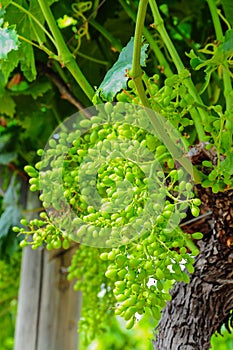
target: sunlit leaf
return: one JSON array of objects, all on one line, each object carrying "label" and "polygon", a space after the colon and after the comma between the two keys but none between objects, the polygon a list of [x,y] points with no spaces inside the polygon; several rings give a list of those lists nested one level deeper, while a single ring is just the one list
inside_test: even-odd
[{"label": "sunlit leaf", "polygon": [[60,29],[65,28],[72,25],[76,25],[77,24],[77,20],[76,20],[72,17],[65,15],[63,17],[58,19],[57,22]]},{"label": "sunlit leaf", "polygon": [[[128,79],[129,79],[126,72],[132,68],[132,62],[133,54],[134,40],[132,37],[129,42],[126,46],[121,52],[117,61],[113,66],[107,73],[97,92],[105,99],[109,101],[112,101],[117,92],[118,92],[124,88],[126,88],[126,84]],[[146,52],[148,44],[143,44],[141,51],[141,55],[140,62],[141,66],[145,66],[147,57]]]},{"label": "sunlit leaf", "polygon": [[17,34],[15,30],[5,27],[7,28],[0,28],[0,59],[6,59],[9,52],[10,52],[13,50],[17,50],[19,46],[19,43]]}]

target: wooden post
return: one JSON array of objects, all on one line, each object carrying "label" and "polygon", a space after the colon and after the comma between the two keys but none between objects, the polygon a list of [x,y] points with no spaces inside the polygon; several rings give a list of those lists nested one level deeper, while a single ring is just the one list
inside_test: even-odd
[{"label": "wooden post", "polygon": [[71,259],[74,253],[77,248],[72,248],[67,251],[61,250],[58,255],[48,254],[48,252],[44,252],[43,267],[43,283],[41,287],[41,292],[40,313],[39,317],[37,350],[61,350],[68,349],[73,350],[78,350],[78,345],[77,324],[79,317],[81,305],[80,306],[81,295],[73,290],[73,281],[72,283],[67,280],[67,268],[71,263]]},{"label": "wooden post", "polygon": [[17,320],[16,325],[14,350],[78,350],[78,344],[77,323],[80,317],[81,301],[81,294],[73,290],[73,282],[67,281],[67,268],[71,263],[72,256],[77,248],[77,245],[67,250],[61,250],[49,252],[44,248],[33,250],[29,247],[25,248],[23,253],[19,294]]},{"label": "wooden post", "polygon": [[67,281],[67,268],[70,264],[73,253],[76,248],[72,248],[67,251],[62,251],[57,255],[53,255],[44,249],[34,251],[28,246],[24,251],[22,264],[18,311],[15,338],[15,346],[14,350],[62,350],[66,349],[73,350],[78,350],[78,344],[77,323],[80,315],[81,303],[81,295],[73,290],[73,282]]},{"label": "wooden post", "polygon": [[19,293],[18,306],[16,327],[15,336],[15,350],[29,349],[36,350],[37,335],[38,319],[38,308],[40,296],[41,270],[42,250],[32,251],[30,247],[24,249],[21,268],[21,276]]}]

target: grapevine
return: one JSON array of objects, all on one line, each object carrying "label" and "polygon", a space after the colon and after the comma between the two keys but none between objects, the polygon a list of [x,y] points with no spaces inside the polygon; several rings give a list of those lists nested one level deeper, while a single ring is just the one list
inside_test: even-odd
[{"label": "grapevine", "polygon": [[[95,90],[89,83],[74,57],[89,57],[79,52],[81,45],[92,38],[92,25],[119,51],[123,48],[109,31],[94,20],[88,11],[92,8],[92,2],[73,3],[70,10],[72,17],[64,16],[58,20],[59,27],[64,30],[66,20],[70,20],[72,35],[67,44],[46,1],[38,0],[38,7],[47,23],[49,31],[25,8],[13,1],[10,5],[29,16],[34,28],[39,28],[50,42],[44,46],[45,39],[32,37],[28,39],[10,28],[15,51],[20,47],[18,40],[23,40],[48,54],[62,66],[56,69],[63,78],[65,74],[63,68],[68,70],[70,77],[65,77],[66,89],[61,90],[69,94],[69,80],[74,79],[94,106],[86,108],[66,119],[53,131],[45,147],[38,150],[37,155],[40,159],[36,164],[26,165],[24,169],[29,177],[30,190],[38,193],[43,207],[38,217],[31,220],[22,217],[20,224],[12,229],[15,233],[22,236],[21,247],[31,246],[33,250],[44,245],[49,250],[57,249],[67,250],[73,245],[78,246],[68,270],[68,280],[76,279],[75,290],[82,292],[83,304],[79,328],[85,335],[87,344],[100,333],[105,331],[105,326],[114,314],[125,319],[126,328],[131,330],[141,317],[153,317],[155,324],[160,320],[162,310],[171,299],[171,290],[177,282],[189,283],[194,269],[195,258],[199,253],[197,241],[203,238],[202,232],[188,233],[183,231],[180,224],[201,214],[200,188],[208,194],[224,193],[233,189],[232,152],[232,108],[233,104],[232,83],[232,29],[225,17],[218,13],[214,0],[207,1],[216,35],[216,42],[205,44],[202,49],[197,43],[190,43],[191,51],[185,53],[189,67],[185,66],[168,33],[156,1],[140,0],[137,17],[130,2],[118,1],[136,23],[135,34],[120,54],[118,60],[108,72],[99,88]],[[150,31],[144,26],[148,2],[152,11],[148,16],[151,20]],[[204,82],[195,81],[197,71],[202,71]],[[156,64],[151,62],[150,47],[156,54]],[[228,30],[223,34],[220,19],[227,23]],[[74,27],[80,17],[83,21],[82,27]],[[92,62],[107,63],[98,57]],[[229,248],[232,244],[231,237],[226,241]],[[51,43],[57,54],[50,52]],[[159,47],[158,42],[163,42],[163,49]],[[97,0],[93,10],[97,12]]]}]

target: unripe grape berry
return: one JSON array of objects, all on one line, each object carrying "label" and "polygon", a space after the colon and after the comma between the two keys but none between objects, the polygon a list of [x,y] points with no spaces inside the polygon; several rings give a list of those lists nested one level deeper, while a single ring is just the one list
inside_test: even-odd
[{"label": "unripe grape berry", "polygon": [[133,317],[129,320],[128,320],[125,326],[127,330],[128,328],[128,330],[132,328],[133,328],[135,321],[135,317]]},{"label": "unripe grape berry", "polygon": [[62,243],[63,250],[64,249],[69,249],[70,245],[70,244],[69,240],[65,239],[64,239]]}]

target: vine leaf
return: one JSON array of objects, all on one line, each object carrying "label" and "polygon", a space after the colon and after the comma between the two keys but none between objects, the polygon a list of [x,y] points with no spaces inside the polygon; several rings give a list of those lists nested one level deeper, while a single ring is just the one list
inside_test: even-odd
[{"label": "vine leaf", "polygon": [[229,22],[231,25],[232,27],[233,25],[233,4],[232,0],[222,0],[222,4],[224,12],[226,18]]},{"label": "vine leaf", "polygon": [[2,165],[6,165],[8,164],[16,158],[17,154],[16,152],[9,152],[11,153],[6,153],[0,154],[0,164]]},{"label": "vine leaf", "polygon": [[[15,96],[22,95],[31,95],[34,100],[35,100],[39,97],[41,97],[47,92],[52,89],[52,86],[50,82],[45,80],[46,79],[40,79],[42,80],[38,80],[37,83],[33,82],[30,84],[29,84],[24,81],[19,84],[14,85],[9,89],[11,90],[13,95]],[[1,106],[0,108],[1,110]]]},{"label": "vine leaf", "polygon": [[219,45],[218,50],[217,48],[217,53],[225,55],[224,56],[224,58],[226,58],[230,57],[233,53],[233,29],[231,29],[226,31],[225,38],[223,43]]},{"label": "vine leaf", "polygon": [[[2,27],[3,23],[3,19],[1,17],[0,20],[0,60],[5,60],[7,57],[8,53],[12,51],[13,50],[18,50],[19,44],[19,42],[17,34],[14,28],[6,26]],[[0,17],[4,14],[4,10],[0,10]]]},{"label": "vine leaf", "polygon": [[[117,92],[127,87],[127,80],[129,79],[126,72],[132,68],[133,51],[134,43],[134,38],[132,37],[126,46],[121,52],[118,59],[113,66],[107,73],[104,78],[96,93],[96,94],[101,96],[104,100],[112,101]],[[147,64],[145,63],[147,56],[146,51],[148,47],[148,44],[144,44],[142,45],[140,61],[141,66],[145,66]]]},{"label": "vine leaf", "polygon": [[231,153],[221,162],[221,166],[222,170],[230,175],[233,175],[233,170],[232,166],[233,162],[233,154]]},{"label": "vine leaf", "polygon": [[21,216],[18,203],[19,199],[19,190],[20,184],[16,179],[16,175],[13,175],[10,182],[9,186],[6,192],[5,193],[3,201],[3,207],[4,211],[0,217],[0,239],[7,235],[9,230],[13,225],[17,225]]},{"label": "vine leaf", "polygon": [[[14,56],[14,51],[10,51],[7,61],[0,62],[0,67],[3,72],[4,77],[6,83],[14,68],[20,63],[21,69],[24,74],[25,78],[29,81],[35,80],[36,75],[36,71],[34,55],[33,49],[31,45],[25,41],[20,41],[20,46],[19,44],[18,50]],[[33,26],[31,19],[28,18],[27,14],[20,12],[17,8],[10,4],[5,11],[4,17],[5,23],[14,24],[15,28],[17,32],[18,36],[21,36],[30,41],[34,41],[38,42],[38,34],[42,40],[41,32],[38,30],[39,35]],[[35,14],[38,17],[37,11]]]},{"label": "vine leaf", "polygon": [[0,113],[5,114],[10,117],[13,117],[15,112],[15,108],[16,106],[15,102],[8,92],[6,90],[5,92],[0,98]]}]

